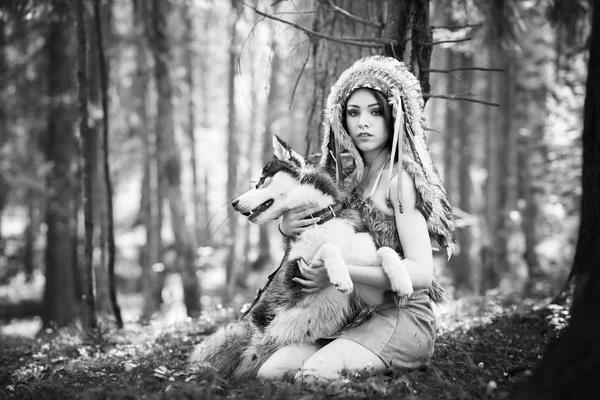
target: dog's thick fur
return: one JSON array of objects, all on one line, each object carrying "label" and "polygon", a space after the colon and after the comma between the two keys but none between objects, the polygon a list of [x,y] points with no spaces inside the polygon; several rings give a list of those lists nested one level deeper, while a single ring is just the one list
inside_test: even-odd
[{"label": "dog's thick fur", "polygon": [[[413,290],[411,280],[396,251],[386,247],[377,249],[371,237],[366,231],[356,211],[345,208],[333,219],[307,229],[297,238],[288,242],[286,252],[280,268],[256,305],[244,319],[223,327],[196,347],[190,359],[192,365],[211,365],[226,376],[239,378],[254,377],[263,363],[278,349],[286,345],[315,343],[316,339],[335,335],[360,313],[376,305],[377,300],[368,295],[366,288],[359,285],[355,288],[345,263],[356,265],[382,265],[392,284],[392,290],[401,296],[409,296]],[[302,157],[276,136],[273,140],[274,158],[264,166],[261,177],[255,188],[243,194],[233,202],[234,208],[254,223],[259,224],[278,218],[284,211],[300,206],[318,205],[323,209],[342,201],[342,195],[328,172],[307,165]],[[301,291],[302,286],[291,279],[301,277],[298,262],[309,262],[313,259],[322,259],[332,285],[315,293],[308,294]]]}]

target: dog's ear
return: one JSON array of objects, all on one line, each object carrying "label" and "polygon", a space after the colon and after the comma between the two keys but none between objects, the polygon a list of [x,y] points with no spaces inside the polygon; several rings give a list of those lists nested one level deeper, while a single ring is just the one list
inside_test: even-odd
[{"label": "dog's ear", "polygon": [[278,159],[285,162],[290,162],[295,164],[301,168],[305,167],[305,161],[303,157],[297,153],[286,143],[280,138],[276,134],[273,137],[273,142],[274,156]]}]

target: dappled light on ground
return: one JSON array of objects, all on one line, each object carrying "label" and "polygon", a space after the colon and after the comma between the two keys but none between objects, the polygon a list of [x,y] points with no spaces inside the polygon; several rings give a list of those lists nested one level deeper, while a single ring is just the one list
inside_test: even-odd
[{"label": "dappled light on ground", "polygon": [[339,381],[314,386],[307,383],[295,383],[285,380],[275,383],[261,383],[257,381],[233,382],[221,379],[210,368],[199,371],[188,368],[186,361],[194,345],[223,324],[239,315],[238,310],[215,306],[199,318],[176,321],[160,317],[143,326],[130,320],[120,332],[110,328],[101,328],[92,334],[84,334],[78,329],[65,329],[58,332],[44,332],[36,338],[20,333],[26,322],[14,323],[3,327],[0,348],[0,395],[9,398],[138,398],[191,397],[200,398],[303,398],[325,396],[335,398],[409,398],[431,399],[452,398],[477,399],[504,399],[512,385],[530,374],[532,369],[539,360],[549,337],[557,332],[565,318],[566,308],[558,306],[546,307],[547,302],[490,295],[486,297],[470,297],[448,303],[437,310],[439,316],[438,337],[434,357],[428,367],[416,370],[393,369],[378,375],[360,374],[350,375]]}]

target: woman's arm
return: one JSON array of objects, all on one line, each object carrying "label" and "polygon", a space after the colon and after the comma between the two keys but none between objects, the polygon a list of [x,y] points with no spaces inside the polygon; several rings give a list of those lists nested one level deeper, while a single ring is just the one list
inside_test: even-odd
[{"label": "woman's arm", "polygon": [[[413,289],[429,288],[433,279],[433,258],[431,244],[425,218],[416,206],[416,191],[413,178],[406,171],[402,170],[403,188],[402,198],[403,212],[399,212],[397,193],[398,187],[397,174],[393,179],[391,185],[391,199],[395,214],[396,226],[401,244],[403,249],[405,258],[401,261],[412,281]],[[381,266],[368,266],[348,265],[348,269],[353,282],[384,290],[389,290],[391,285],[387,275]]]},{"label": "woman's arm", "polygon": [[381,266],[373,265],[375,266],[369,266],[347,265],[352,281],[355,283],[373,287],[378,289],[385,290],[391,289],[390,281],[386,274]]},{"label": "woman's arm", "polygon": [[403,213],[399,212],[399,204],[397,196],[398,186],[398,181],[397,176],[392,180],[391,187],[391,199],[395,215],[397,229],[404,253],[404,259],[402,260],[412,281],[414,289],[429,288],[433,279],[433,257],[430,238],[425,219],[416,206],[416,191],[413,178],[404,170],[402,170],[402,199]]},{"label": "woman's arm", "polygon": [[[433,279],[433,258],[431,244],[425,219],[416,206],[416,192],[413,179],[406,171],[402,171],[403,177],[403,190],[402,197],[403,213],[399,212],[397,193],[398,182],[397,178],[392,180],[391,191],[392,202],[395,212],[396,225],[405,257],[402,261],[412,281],[413,289],[429,288]],[[388,291],[391,287],[389,279],[381,266],[370,266],[348,265],[348,269],[353,282]],[[302,284],[305,292],[313,292],[323,289],[331,284],[321,260],[313,260],[311,265],[300,264],[300,270],[305,279],[295,278],[294,280]]]},{"label": "woman's arm", "polygon": [[[331,284],[322,260],[314,259],[309,266],[301,260],[299,265],[301,273],[304,278],[294,278],[293,280],[300,283],[305,287],[301,290],[304,292],[312,293],[330,286]],[[360,266],[346,264],[351,278],[354,283],[361,284],[388,291],[391,287],[390,282],[382,267],[377,265],[369,266]]]}]

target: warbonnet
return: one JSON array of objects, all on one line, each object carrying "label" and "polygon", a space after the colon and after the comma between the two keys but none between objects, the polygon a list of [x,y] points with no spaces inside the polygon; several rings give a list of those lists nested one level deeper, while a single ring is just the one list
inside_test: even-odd
[{"label": "warbonnet", "polygon": [[[322,131],[323,135],[320,164],[335,171],[337,183],[350,182],[347,189],[351,189],[361,181],[364,173],[364,166],[359,151],[344,126],[343,120],[344,116],[343,109],[347,100],[354,90],[361,88],[368,88],[380,91],[387,99],[392,109],[393,121],[393,142],[390,157],[412,176],[418,195],[422,201],[418,205],[426,220],[429,233],[446,251],[448,258],[452,255],[455,240],[452,209],[442,184],[439,174],[432,161],[426,142],[424,123],[424,103],[419,82],[403,63],[393,58],[377,55],[360,59],[342,73],[337,81],[333,86],[327,99]],[[341,158],[342,153],[348,154],[354,165],[346,177]],[[397,194],[401,206],[402,178],[400,174]],[[391,195],[389,182],[392,178],[393,171],[390,167],[388,178],[388,201]]]}]

